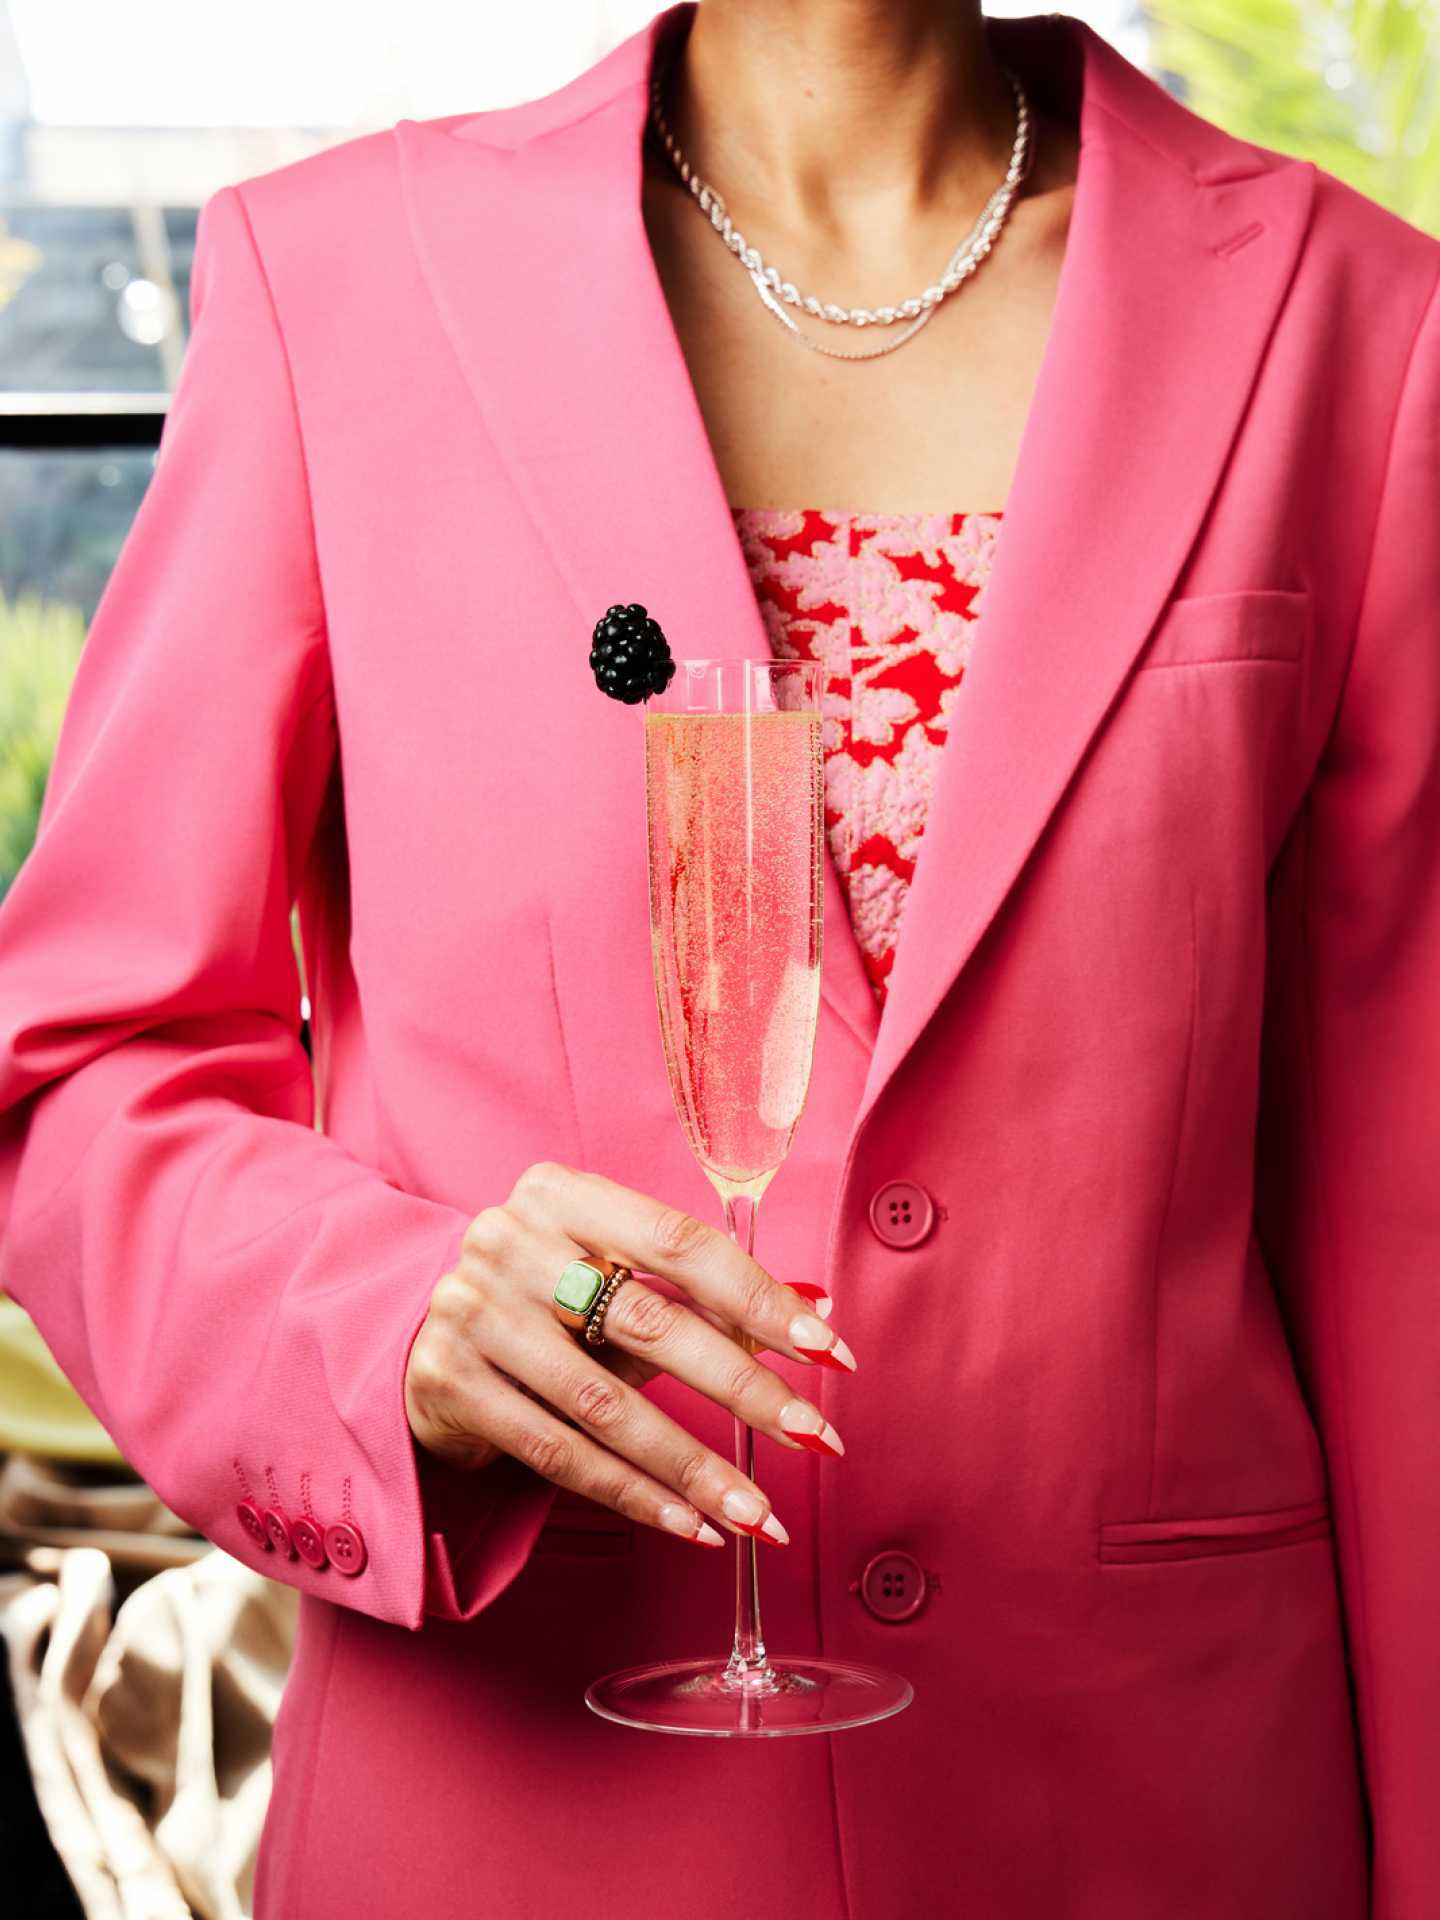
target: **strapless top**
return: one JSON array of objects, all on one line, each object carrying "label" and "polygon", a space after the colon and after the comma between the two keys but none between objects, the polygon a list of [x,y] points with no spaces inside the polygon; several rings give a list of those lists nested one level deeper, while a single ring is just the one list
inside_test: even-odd
[{"label": "strapless top", "polygon": [[812,659],[822,664],[826,836],[867,973],[883,1009],[906,897],[914,872],[936,767],[975,638],[1002,521],[1001,511],[874,513],[865,510],[730,508],[776,657]]}]

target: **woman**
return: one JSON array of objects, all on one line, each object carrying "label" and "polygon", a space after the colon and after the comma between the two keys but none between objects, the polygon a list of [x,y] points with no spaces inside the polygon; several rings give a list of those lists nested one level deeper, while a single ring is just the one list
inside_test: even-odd
[{"label": "woman", "polygon": [[[1419,1920],[1440,1910],[1440,1536],[1434,1527],[1440,912],[1440,246],[1316,169],[1221,134],[1063,15],[983,21],[975,4],[676,4],[564,88],[514,108],[410,122],[218,191],[204,209],[190,346],[155,477],[86,644],[34,853],[0,917],[9,1208],[3,1278],[141,1473],[208,1536],[304,1596],[256,1894],[261,1920],[429,1914],[1085,1920]],[[590,631],[612,604],[645,604],[681,653],[768,655],[866,626],[841,561],[901,525],[916,539],[877,557],[974,629],[936,628],[933,793],[899,922],[866,917],[882,859],[828,864],[822,1021],[807,1113],[765,1207],[758,1268],[731,1250],[675,1121],[658,1046],[648,952],[637,716],[590,677]],[[583,1686],[607,1668],[726,1644],[729,1542],[773,1520],[762,1569],[768,1640],[901,1669],[916,1687],[905,1713],[845,1735],[735,1744],[638,1735],[585,1712]],[[872,308],[922,294],[1019,160],[996,242],[944,297],[868,327],[771,300],[694,199],[677,153],[802,296]],[[579,1254],[631,1266],[592,1349],[554,1305],[557,1274]],[[863,733],[833,675],[832,816],[850,822]],[[288,908],[298,896],[313,1019],[314,1070],[298,1039]],[[728,1464],[734,1407],[761,1430],[753,1483]],[[781,558],[836,557],[829,612]],[[720,1329],[731,1314],[769,1350],[755,1369]]]}]

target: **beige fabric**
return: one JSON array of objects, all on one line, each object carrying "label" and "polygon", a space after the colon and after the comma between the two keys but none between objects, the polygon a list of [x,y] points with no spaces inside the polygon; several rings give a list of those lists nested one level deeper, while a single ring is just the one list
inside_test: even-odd
[{"label": "beige fabric", "polygon": [[[174,1533],[182,1524],[139,1482],[83,1488],[57,1463],[12,1456],[0,1473],[0,1539],[7,1536],[18,1570],[0,1577],[0,1624],[22,1733],[43,1817],[90,1920],[249,1920],[258,1838],[270,1794],[270,1741],[294,1641],[298,1595],[196,1538]],[[116,1611],[117,1579],[146,1567],[145,1543],[173,1561],[137,1584]],[[56,1532],[82,1531],[86,1518],[99,1522],[89,1537],[116,1543],[116,1557],[94,1545],[49,1545]],[[26,1544],[26,1528],[47,1544]]]},{"label": "beige fabric", "polygon": [[211,1548],[125,1466],[108,1467],[14,1453],[0,1464],[0,1534],[31,1544],[99,1546],[121,1565],[149,1568],[188,1563]]}]

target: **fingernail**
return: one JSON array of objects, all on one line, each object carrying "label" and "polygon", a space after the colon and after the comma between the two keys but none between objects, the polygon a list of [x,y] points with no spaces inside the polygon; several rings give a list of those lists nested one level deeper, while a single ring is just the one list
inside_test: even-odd
[{"label": "fingernail", "polygon": [[657,1516],[664,1527],[676,1533],[707,1545],[724,1546],[724,1536],[688,1508],[675,1503],[666,1503],[660,1510]]},{"label": "fingernail", "polygon": [[788,1532],[772,1512],[766,1518],[762,1524],[748,1523],[735,1519],[733,1523],[752,1536],[766,1538],[775,1544],[787,1544],[789,1540]]},{"label": "fingernail", "polygon": [[758,1524],[764,1506],[758,1497],[742,1489],[732,1488],[725,1493],[721,1502],[722,1510],[727,1517],[739,1525],[752,1528]]},{"label": "fingernail", "polygon": [[763,1506],[757,1497],[740,1489],[730,1489],[722,1498],[722,1510],[735,1525],[751,1535],[766,1537],[776,1544],[788,1544],[789,1534],[773,1513],[767,1515],[763,1523],[758,1519]]},{"label": "fingernail", "polygon": [[796,1315],[789,1324],[788,1332],[791,1343],[802,1356],[817,1363],[853,1372],[857,1364],[845,1342],[813,1314]]},{"label": "fingernail", "polygon": [[814,1451],[835,1456],[843,1456],[845,1449],[836,1429],[815,1409],[804,1401],[792,1400],[781,1409],[778,1420],[781,1431],[789,1438]]},{"label": "fingernail", "polygon": [[823,1320],[828,1320],[833,1310],[833,1298],[817,1284],[806,1282],[790,1282],[791,1289],[812,1301],[815,1314]]}]

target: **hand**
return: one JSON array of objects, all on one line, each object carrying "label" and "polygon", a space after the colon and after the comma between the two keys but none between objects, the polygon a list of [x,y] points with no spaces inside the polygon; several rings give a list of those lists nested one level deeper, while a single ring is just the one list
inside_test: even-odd
[{"label": "hand", "polygon": [[[840,1454],[840,1439],[821,1413],[755,1356],[765,1350],[852,1371],[854,1358],[814,1310],[830,1304],[818,1287],[780,1284],[718,1228],[598,1174],[540,1161],[522,1172],[505,1204],[482,1210],[467,1229],[458,1265],[439,1280],[410,1353],[405,1386],[407,1417],[418,1444],[452,1463],[479,1468],[508,1453],[544,1477],[642,1523],[716,1546],[724,1541],[703,1515],[734,1531],[784,1544],[789,1537],[760,1488],[638,1391],[661,1370],[685,1382],[786,1447]],[[549,1302],[563,1266],[594,1252],[674,1284],[674,1293],[632,1276],[616,1288],[604,1321],[606,1345],[592,1347],[558,1321]]]}]

